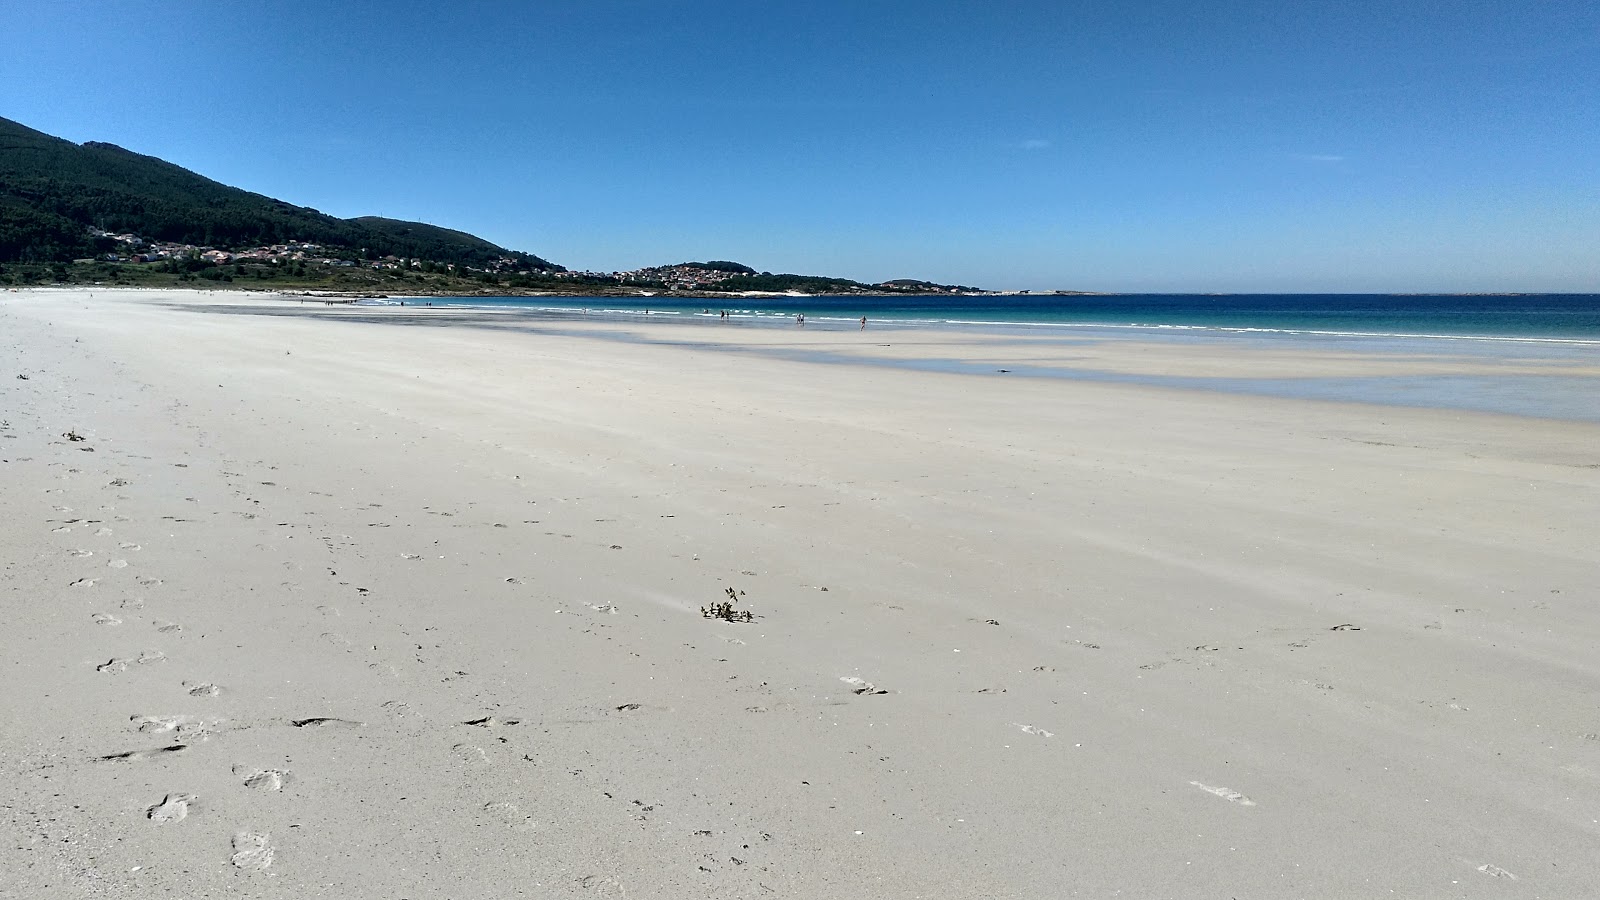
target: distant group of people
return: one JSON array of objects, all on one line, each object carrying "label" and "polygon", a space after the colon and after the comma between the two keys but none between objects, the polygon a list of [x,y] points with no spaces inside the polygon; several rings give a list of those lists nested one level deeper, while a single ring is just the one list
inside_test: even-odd
[{"label": "distant group of people", "polygon": [[[806,323],[806,318],[805,314],[801,313],[796,315],[796,324],[800,327],[804,327]],[[724,309],[719,311],[719,318],[725,320],[729,318],[730,314],[728,310]],[[862,316],[860,320],[860,326],[859,330],[865,330],[868,321],[866,316]],[[709,314],[709,309],[703,311]]]}]

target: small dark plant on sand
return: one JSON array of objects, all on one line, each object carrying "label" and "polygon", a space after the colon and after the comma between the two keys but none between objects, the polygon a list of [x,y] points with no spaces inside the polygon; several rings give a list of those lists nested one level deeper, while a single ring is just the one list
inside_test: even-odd
[{"label": "small dark plant on sand", "polygon": [[66,439],[71,442],[80,442],[88,439],[74,430],[70,430],[62,435]]},{"label": "small dark plant on sand", "polygon": [[729,600],[712,604],[708,607],[701,607],[702,617],[720,619],[726,621],[740,623],[748,623],[753,621],[755,617],[751,611],[734,609],[734,603],[738,600],[739,593],[732,587],[725,589]]}]

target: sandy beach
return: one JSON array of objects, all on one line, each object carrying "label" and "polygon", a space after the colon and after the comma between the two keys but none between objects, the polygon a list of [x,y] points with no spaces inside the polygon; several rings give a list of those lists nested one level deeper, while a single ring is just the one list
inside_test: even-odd
[{"label": "sandy beach", "polygon": [[[1600,897],[1600,423],[1044,378],[992,377],[881,364],[923,358],[1201,377],[1308,372],[1354,378],[1502,371],[1468,358],[1221,352],[1196,344],[1003,341],[951,331],[724,330],[649,322],[554,320],[514,330],[490,313],[319,306],[260,295],[93,290],[0,293],[0,595],[4,604],[0,809],[0,896],[23,898],[1058,898]],[[752,622],[707,618],[702,610],[725,600]]]}]

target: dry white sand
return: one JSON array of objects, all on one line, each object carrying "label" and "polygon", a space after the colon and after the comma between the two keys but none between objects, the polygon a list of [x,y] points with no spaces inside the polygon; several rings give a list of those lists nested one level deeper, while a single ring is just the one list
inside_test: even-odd
[{"label": "dry white sand", "polygon": [[[789,360],[719,345],[746,343],[873,355],[880,332],[696,332],[700,348],[579,336],[570,320],[523,333],[491,328],[402,326],[434,312],[305,308],[317,318],[226,313],[302,306],[257,297],[94,291],[0,293],[0,550],[3,560],[0,894],[9,897],[500,898],[1591,897],[1600,883],[1600,425]],[[1132,370],[1239,372],[1240,357],[1108,343],[1077,351]],[[900,332],[894,343],[935,342],[951,357],[1069,361],[1072,351]],[[1317,369],[1383,375],[1418,363],[1328,353]],[[682,343],[682,326],[579,324]],[[732,587],[751,624],[702,618]]]}]

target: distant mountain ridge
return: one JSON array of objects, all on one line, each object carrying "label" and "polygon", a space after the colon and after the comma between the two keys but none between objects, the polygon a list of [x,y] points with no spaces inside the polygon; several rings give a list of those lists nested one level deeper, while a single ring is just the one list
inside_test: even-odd
[{"label": "distant mountain ridge", "polygon": [[472,235],[427,224],[367,216],[346,220],[216,182],[171,163],[105,142],[72,143],[0,117],[0,261],[47,262],[94,255],[107,249],[90,230],[137,234],[144,239],[227,249],[278,244],[294,241],[313,243],[371,257],[388,255],[485,268],[500,259],[513,259],[517,268],[561,271],[565,269],[531,254],[509,250]]}]

